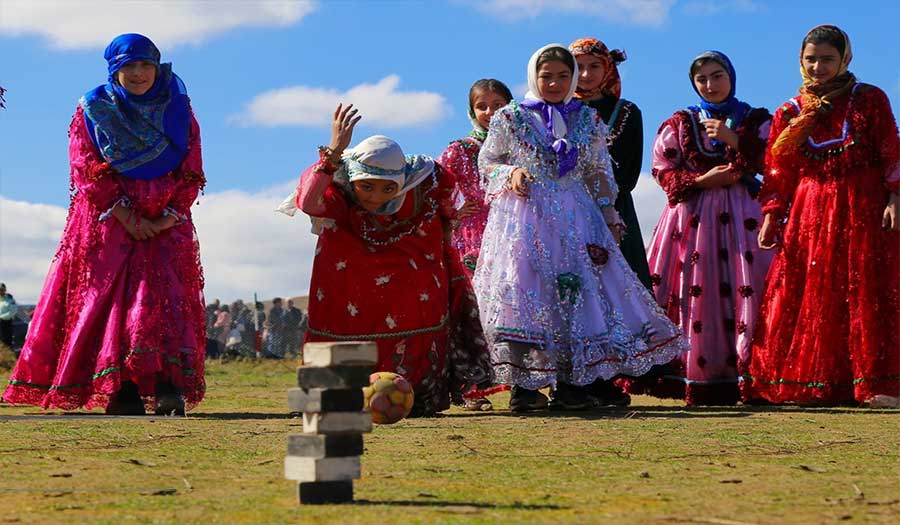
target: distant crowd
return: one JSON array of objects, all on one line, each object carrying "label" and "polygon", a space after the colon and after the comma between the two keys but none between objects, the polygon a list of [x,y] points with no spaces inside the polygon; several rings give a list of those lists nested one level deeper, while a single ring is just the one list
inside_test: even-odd
[{"label": "distant crowd", "polygon": [[219,298],[206,306],[206,333],[207,349],[206,354],[208,358],[239,357],[272,358],[276,359],[297,356],[307,328],[307,316],[301,309],[297,308],[292,300],[286,300],[286,307],[281,297],[277,297],[272,300],[272,307],[266,312],[264,304],[260,301],[251,306],[238,299],[230,305],[220,303]]}]

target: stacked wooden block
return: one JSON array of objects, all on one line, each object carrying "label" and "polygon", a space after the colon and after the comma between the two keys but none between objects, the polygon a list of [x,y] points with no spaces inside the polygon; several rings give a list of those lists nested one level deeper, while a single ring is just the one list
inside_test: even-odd
[{"label": "stacked wooden block", "polygon": [[285,478],[298,482],[298,498],[300,503],[312,504],[349,502],[353,500],[353,480],[361,476],[360,457],[363,453],[363,433],[372,431],[371,413],[364,411],[363,387],[369,386],[369,377],[377,360],[377,347],[375,343],[363,342],[341,342],[337,343],[307,343],[303,350],[303,364],[298,370],[298,388],[288,389],[288,401],[290,413],[302,413],[303,433],[288,436],[288,451],[285,460]]}]

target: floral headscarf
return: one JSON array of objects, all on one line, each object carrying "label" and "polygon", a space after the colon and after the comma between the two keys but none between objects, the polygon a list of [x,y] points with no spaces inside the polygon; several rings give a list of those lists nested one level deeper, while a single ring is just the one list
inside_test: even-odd
[{"label": "floral headscarf", "polygon": [[622,50],[615,49],[610,51],[604,43],[594,38],[582,38],[572,42],[569,46],[569,51],[576,57],[587,54],[593,55],[605,63],[605,75],[598,88],[590,92],[576,90],[575,97],[588,100],[595,99],[602,95],[617,99],[621,97],[621,79],[617,67],[621,63],[627,59],[626,53]]}]

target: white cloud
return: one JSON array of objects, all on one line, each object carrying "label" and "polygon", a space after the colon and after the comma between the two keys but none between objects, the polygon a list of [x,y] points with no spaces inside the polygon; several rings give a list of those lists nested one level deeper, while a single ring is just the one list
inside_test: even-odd
[{"label": "white cloud", "polygon": [[725,12],[752,13],[764,10],[765,6],[760,4],[754,0],[692,0],[685,3],[683,9],[685,13],[696,15],[713,15]]},{"label": "white cloud", "polygon": [[670,10],[675,3],[675,0],[462,0],[478,9],[510,22],[525,19],[533,19],[547,12],[574,14],[597,17],[616,22],[624,22],[646,26],[660,26],[666,21]]},{"label": "white cloud", "polygon": [[632,194],[644,243],[649,244],[654,229],[664,209],[668,204],[666,195],[650,174],[646,173],[641,173],[637,184]]},{"label": "white cloud", "polygon": [[[308,287],[316,239],[310,232],[310,220],[302,214],[290,218],[273,210],[294,187],[296,182],[290,182],[254,193],[233,190],[207,194],[200,197],[200,204],[193,207],[194,220],[198,234],[206,284],[205,293],[208,300],[218,297],[227,302],[237,298],[249,300],[256,291],[261,299],[276,296],[294,296],[304,294]],[[37,299],[64,226],[67,210],[63,207],[10,200],[0,196],[0,281],[5,282],[20,303],[35,303]]]},{"label": "white cloud", "polygon": [[149,35],[160,48],[165,49],[184,43],[196,44],[220,33],[240,27],[288,26],[299,21],[317,8],[317,2],[310,0],[266,0],[250,2],[237,0],[195,1],[197,0],[165,1],[62,0],[3,0],[0,4],[0,34],[15,36],[37,34],[47,39],[52,47],[60,49],[76,49],[105,47],[114,36],[128,32],[137,32]]},{"label": "white cloud", "polygon": [[241,114],[233,116],[231,120],[244,124],[253,124],[267,126],[322,126],[330,123],[338,102],[351,103],[360,110],[364,122],[370,125],[393,128],[423,125],[437,121],[449,113],[449,105],[445,98],[439,94],[425,91],[399,91],[400,77],[392,73],[374,84],[359,84],[344,92],[329,88],[294,86],[264,92],[246,104],[245,109]]}]

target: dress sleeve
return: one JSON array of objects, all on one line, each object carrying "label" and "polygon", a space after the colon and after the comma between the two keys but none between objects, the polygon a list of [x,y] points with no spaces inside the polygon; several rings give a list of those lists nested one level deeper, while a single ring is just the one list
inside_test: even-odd
[{"label": "dress sleeve", "polygon": [[121,203],[127,206],[128,202],[123,190],[119,183],[119,174],[102,157],[91,139],[84,120],[83,109],[79,106],[72,120],[69,130],[69,150],[70,172],[75,191],[84,196],[93,206],[102,211],[98,219],[105,219],[116,204]]},{"label": "dress sleeve", "polygon": [[507,163],[511,146],[514,139],[513,135],[512,116],[509,109],[504,109],[496,113],[492,118],[489,128],[488,135],[483,144],[478,157],[478,167],[481,175],[482,185],[485,189],[485,202],[489,203],[503,192],[509,189],[509,182],[512,171],[517,167]]},{"label": "dress sleeve", "polygon": [[345,216],[348,211],[348,206],[345,198],[336,187],[332,184],[334,169],[324,162],[319,161],[306,169],[301,175],[297,189],[296,204],[303,212],[312,217],[339,219]]},{"label": "dress sleeve", "polygon": [[639,179],[642,165],[643,149],[643,130],[642,113],[637,106],[629,102],[630,110],[627,121],[618,140],[621,144],[620,153],[614,158],[618,164],[616,181],[620,191],[629,192],[633,191]]},{"label": "dress sleeve", "polygon": [[435,165],[435,172],[437,175],[437,197],[440,215],[445,219],[451,221],[455,221],[457,217],[457,211],[453,201],[453,196],[457,181],[456,173],[437,161]]},{"label": "dress sleeve", "polygon": [[673,206],[690,198],[698,192],[694,184],[700,173],[687,169],[680,138],[681,132],[678,120],[673,117],[666,121],[661,127],[654,142],[652,154],[652,168],[651,172],[667,195],[669,204]]},{"label": "dress sleeve", "polygon": [[798,181],[798,169],[797,160],[800,153],[795,146],[777,156],[772,153],[772,147],[779,136],[794,116],[795,111],[791,105],[785,103],[776,112],[771,122],[764,171],[763,182],[758,199],[761,205],[764,214],[772,214],[779,220],[785,218],[789,204],[791,200]]},{"label": "dress sleeve", "polygon": [[191,124],[187,154],[178,169],[177,174],[178,182],[174,193],[164,213],[173,214],[181,221],[187,220],[190,215],[190,208],[197,198],[199,193],[205,185],[206,181],[203,169],[200,128],[195,116],[191,112]]},{"label": "dress sleeve", "polygon": [[892,193],[900,193],[900,136],[898,136],[898,129],[889,99],[882,90],[874,88],[870,90],[873,101],[867,105],[873,113],[873,119],[870,131],[873,135],[873,140],[877,140],[881,163],[885,168],[885,185]]},{"label": "dress sleeve", "polygon": [[732,161],[737,169],[743,173],[763,173],[764,169],[767,142],[771,125],[772,117],[767,110],[761,108],[753,111],[750,116],[748,123],[737,130],[738,140],[738,149],[734,154]]},{"label": "dress sleeve", "polygon": [[597,112],[596,116],[597,122],[590,146],[591,155],[582,171],[582,178],[587,190],[601,209],[607,224],[621,224],[622,221],[614,207],[618,192],[618,186],[616,182],[607,145],[607,128]]}]

